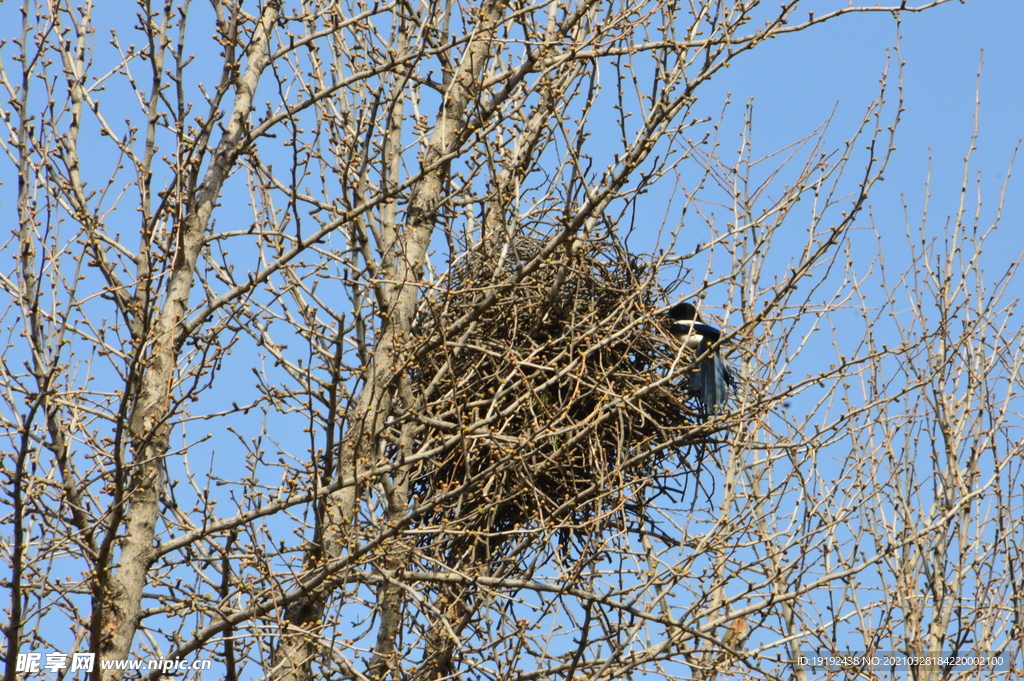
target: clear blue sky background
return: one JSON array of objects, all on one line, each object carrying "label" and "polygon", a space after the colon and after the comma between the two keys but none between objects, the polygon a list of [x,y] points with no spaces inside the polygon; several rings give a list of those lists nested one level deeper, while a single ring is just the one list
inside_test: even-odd
[{"label": "clear blue sky background", "polygon": [[[972,169],[982,175],[985,206],[982,214],[993,217],[999,188],[1016,145],[1024,135],[1024,46],[1018,34],[1024,23],[1024,3],[1020,0],[969,0],[965,3],[952,2],[922,13],[902,13],[901,34],[905,111],[897,139],[897,149],[883,183],[871,197],[877,227],[904,232],[901,195],[907,199],[911,222],[919,220],[927,174],[932,169],[931,214],[937,225],[956,210],[965,157],[973,127],[977,74],[981,65],[979,139]],[[809,134],[838,105],[836,120],[828,134],[831,148],[837,147],[863,114],[866,106],[877,96],[879,76],[885,65],[886,49],[896,43],[896,28],[891,13],[875,13],[850,16],[761,46],[745,56],[712,84],[720,96],[731,91],[736,131],[747,98],[754,97],[756,142],[763,153]],[[1019,226],[1024,219],[1024,178],[1011,178],[1002,220],[1007,228],[999,241],[1017,253],[1024,245]],[[822,8],[844,3],[822,2]],[[710,94],[705,88],[701,97],[706,101]]]}]

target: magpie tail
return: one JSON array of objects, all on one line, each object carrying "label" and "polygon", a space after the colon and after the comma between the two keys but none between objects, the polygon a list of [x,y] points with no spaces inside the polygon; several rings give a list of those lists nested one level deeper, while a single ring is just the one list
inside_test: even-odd
[{"label": "magpie tail", "polygon": [[720,411],[725,403],[729,386],[734,384],[735,380],[726,366],[724,361],[717,352],[713,352],[710,357],[703,359],[695,372],[691,376],[691,388],[698,396],[708,416]]}]

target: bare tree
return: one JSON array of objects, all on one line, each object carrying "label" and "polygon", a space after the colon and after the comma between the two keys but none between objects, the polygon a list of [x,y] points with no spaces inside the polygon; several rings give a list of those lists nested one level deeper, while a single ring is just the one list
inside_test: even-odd
[{"label": "bare tree", "polygon": [[[881,90],[843,149],[829,149],[821,130],[780,155],[758,156],[746,134],[738,158],[727,160],[697,98],[707,80],[764,42],[857,12],[917,13],[946,1],[808,12],[807,2],[598,3],[265,2],[138,5],[134,23],[94,4],[23,3],[20,28],[2,47],[13,238],[7,244],[3,397],[7,679],[17,678],[26,651],[95,653],[92,679],[122,679],[130,659],[211,660],[225,678],[598,679],[648,673],[667,678],[807,677],[806,650],[837,652],[854,636],[862,651],[989,651],[1020,665],[1022,517],[1016,390],[1021,382],[1020,334],[1002,300],[1016,267],[1000,280],[976,274],[983,235],[961,213],[942,244],[926,243],[896,280],[848,257],[854,227],[888,161],[900,112],[898,75],[886,73]],[[726,409],[710,409],[691,392],[689,376],[701,360],[665,331],[664,310],[681,295],[720,303],[728,328],[717,350],[728,354],[739,381]],[[839,338],[834,361],[793,378],[830,323],[859,321],[863,332]],[[663,234],[639,215],[668,184],[677,187]],[[774,244],[799,230],[803,249],[784,259]],[[948,678],[962,671],[919,663],[918,678]],[[795,398],[810,406],[801,417],[786,408]]]}]

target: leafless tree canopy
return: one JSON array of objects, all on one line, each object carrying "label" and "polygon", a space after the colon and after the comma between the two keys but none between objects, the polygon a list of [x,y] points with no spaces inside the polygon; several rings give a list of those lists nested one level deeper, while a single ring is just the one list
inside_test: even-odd
[{"label": "leafless tree canopy", "polygon": [[[981,246],[998,224],[981,224],[967,197],[941,232],[928,221],[906,231],[907,265],[894,268],[873,245],[865,209],[891,155],[902,108],[898,53],[845,145],[829,147],[824,127],[779,153],[753,147],[749,114],[738,151],[722,146],[702,88],[761,44],[857,12],[922,12],[946,0],[878,7],[794,0],[619,3],[336,1],[75,4],[40,0],[2,11],[3,210],[11,235],[3,245],[2,501],[7,679],[27,678],[25,652],[95,653],[94,680],[161,673],[103,669],[103,662],[135,659],[212,660],[213,671],[186,671],[184,678],[483,680],[584,679],[850,678],[858,671],[800,663],[807,654],[998,655],[1002,664],[912,664],[914,679],[1019,677],[1024,620],[1024,497],[1019,397],[1024,350],[1013,314],[1015,260],[1005,273],[985,270]],[[725,328],[719,348],[739,380],[724,410],[708,410],[691,391],[689,377],[701,360],[666,333],[665,308],[682,297],[701,302],[704,318]],[[32,673],[72,679],[60,665]]]}]

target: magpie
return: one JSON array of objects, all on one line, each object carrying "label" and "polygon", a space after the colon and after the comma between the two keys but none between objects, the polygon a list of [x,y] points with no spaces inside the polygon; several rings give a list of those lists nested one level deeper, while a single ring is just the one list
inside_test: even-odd
[{"label": "magpie", "polygon": [[682,341],[685,347],[694,351],[699,359],[698,370],[690,375],[690,387],[698,396],[704,408],[705,415],[711,415],[725,402],[728,386],[734,383],[733,378],[717,350],[712,347],[719,341],[721,334],[720,330],[701,321],[695,306],[687,302],[680,302],[669,308],[668,315],[672,321],[667,329],[671,334]]}]

